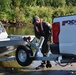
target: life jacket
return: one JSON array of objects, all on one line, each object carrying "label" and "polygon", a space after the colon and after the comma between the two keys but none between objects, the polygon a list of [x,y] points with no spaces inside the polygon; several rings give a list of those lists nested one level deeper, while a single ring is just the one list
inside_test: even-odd
[{"label": "life jacket", "polygon": [[[41,27],[41,31],[44,32],[43,25],[42,26],[43,19],[41,19],[36,22],[39,23]],[[40,32],[39,28],[36,26],[35,25],[37,32]]]}]

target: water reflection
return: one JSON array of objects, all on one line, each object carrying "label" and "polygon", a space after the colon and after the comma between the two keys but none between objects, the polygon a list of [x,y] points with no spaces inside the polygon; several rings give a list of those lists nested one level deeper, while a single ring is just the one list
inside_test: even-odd
[{"label": "water reflection", "polygon": [[11,34],[16,35],[33,35],[34,33],[34,32],[33,28],[22,27],[20,28],[12,27],[8,27],[6,28],[5,28],[8,34],[11,35]]}]

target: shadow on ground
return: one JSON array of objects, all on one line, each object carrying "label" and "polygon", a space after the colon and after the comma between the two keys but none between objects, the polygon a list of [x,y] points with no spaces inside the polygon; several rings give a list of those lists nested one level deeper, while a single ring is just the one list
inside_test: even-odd
[{"label": "shadow on ground", "polygon": [[15,70],[17,69],[12,69],[12,71],[9,67],[9,69],[7,68],[5,69],[0,69],[0,75],[76,75],[76,70],[57,70],[47,69],[43,69],[37,70],[30,68],[31,69],[24,68],[26,69],[19,69]]},{"label": "shadow on ground", "polygon": [[76,70],[41,70],[39,71],[27,71],[19,73],[17,74],[20,75],[76,75]]}]

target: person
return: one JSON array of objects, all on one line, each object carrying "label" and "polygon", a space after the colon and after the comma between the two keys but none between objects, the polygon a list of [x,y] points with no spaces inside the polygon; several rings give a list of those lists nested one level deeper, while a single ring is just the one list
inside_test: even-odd
[{"label": "person", "polygon": [[[44,21],[37,16],[33,16],[32,21],[33,26],[34,25],[35,36],[39,39],[41,38],[39,37],[44,37],[44,41],[42,47],[41,52],[45,58],[48,54],[49,50],[48,47],[49,49],[48,45],[48,41],[52,40],[51,39],[51,25],[47,22]],[[45,68],[46,67],[47,68],[51,68],[52,66],[50,62],[51,61],[43,61],[40,63],[42,64],[37,67],[36,68],[36,69]]]}]

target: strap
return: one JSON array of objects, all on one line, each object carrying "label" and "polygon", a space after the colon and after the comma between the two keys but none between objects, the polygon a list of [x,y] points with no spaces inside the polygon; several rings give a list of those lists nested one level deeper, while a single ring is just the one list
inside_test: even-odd
[{"label": "strap", "polygon": [[41,21],[41,30],[44,31],[43,26]]},{"label": "strap", "polygon": [[38,33],[39,32],[40,32],[37,26],[35,26],[35,27]]},{"label": "strap", "polygon": [[[44,32],[43,26],[41,21],[40,25],[41,23],[40,27],[41,25],[41,31]],[[40,32],[39,28],[36,26],[35,27],[38,33],[39,32]]]}]

